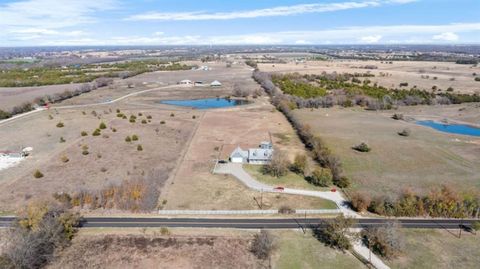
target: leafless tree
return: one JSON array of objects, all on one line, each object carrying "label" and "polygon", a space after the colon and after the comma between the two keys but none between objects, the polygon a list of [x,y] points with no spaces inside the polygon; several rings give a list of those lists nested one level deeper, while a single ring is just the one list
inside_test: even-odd
[{"label": "leafless tree", "polygon": [[391,221],[381,227],[373,228],[367,228],[363,233],[364,238],[364,242],[375,252],[382,256],[390,259],[396,257],[402,253],[405,246],[404,239],[400,231],[401,225],[395,221]]},{"label": "leafless tree", "polygon": [[274,242],[273,237],[269,232],[265,230],[261,230],[259,234],[254,234],[254,239],[251,246],[251,250],[254,255],[260,259],[265,259],[269,257],[274,246]]},{"label": "leafless tree", "polygon": [[241,86],[240,84],[236,83],[235,83],[233,87],[233,95],[236,97],[246,97],[250,95],[250,90],[247,89]]},{"label": "leafless tree", "polygon": [[290,165],[287,157],[285,153],[286,152],[281,151],[277,149],[276,151],[275,149],[271,162],[268,164],[264,165],[263,169],[264,173],[269,174],[276,177],[280,177],[286,174]]}]

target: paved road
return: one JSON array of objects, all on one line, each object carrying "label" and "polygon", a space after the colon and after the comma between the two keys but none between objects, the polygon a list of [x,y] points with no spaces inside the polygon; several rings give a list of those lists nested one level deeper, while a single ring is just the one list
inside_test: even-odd
[{"label": "paved road", "polygon": [[[101,217],[87,217],[82,220],[81,227],[86,228],[90,228],[99,227],[103,228],[112,227],[131,228],[136,227],[178,227],[221,228],[258,229],[286,229],[323,227],[326,219],[322,218],[297,218],[267,219],[258,218],[246,219],[242,219],[224,218],[220,219],[214,218],[126,218]],[[470,219],[466,220],[452,219],[398,219],[403,228],[409,228],[449,229],[458,229],[462,224],[466,227],[471,227],[472,223],[479,220]],[[389,219],[357,219],[356,228],[377,227],[389,221]],[[15,217],[0,217],[0,227],[8,227],[14,221]]]}]

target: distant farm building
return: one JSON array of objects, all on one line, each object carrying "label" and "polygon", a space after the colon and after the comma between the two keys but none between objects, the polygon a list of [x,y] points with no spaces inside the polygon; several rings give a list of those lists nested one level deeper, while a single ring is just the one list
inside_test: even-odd
[{"label": "distant farm building", "polygon": [[222,85],[222,83],[217,80],[213,81],[210,85],[212,87],[221,87]]},{"label": "distant farm building", "polygon": [[193,82],[190,80],[186,79],[181,81],[177,84],[182,85],[193,85]]},{"label": "distant farm building", "polygon": [[239,146],[234,150],[230,156],[230,161],[233,163],[238,163],[261,164],[267,164],[271,161],[273,154],[273,147],[271,142],[267,142],[265,141],[260,144],[258,148],[253,148],[246,150],[242,150]]}]

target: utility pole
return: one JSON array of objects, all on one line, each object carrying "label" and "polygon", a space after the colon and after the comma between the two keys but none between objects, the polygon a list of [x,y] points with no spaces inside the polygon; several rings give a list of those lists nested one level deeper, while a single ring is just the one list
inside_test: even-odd
[{"label": "utility pole", "polygon": [[463,227],[463,219],[462,217],[459,227],[459,238],[461,238],[462,231]]},{"label": "utility pole", "polygon": [[261,190],[261,195],[260,208],[263,209],[263,187]]}]

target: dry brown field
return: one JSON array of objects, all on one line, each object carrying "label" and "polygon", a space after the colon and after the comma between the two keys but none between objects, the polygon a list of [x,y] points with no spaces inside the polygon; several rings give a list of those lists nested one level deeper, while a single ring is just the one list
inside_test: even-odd
[{"label": "dry brown field", "polygon": [[22,104],[26,102],[31,102],[37,97],[41,97],[46,95],[50,95],[64,92],[66,90],[75,90],[79,88],[81,84],[66,84],[62,85],[55,85],[32,87],[11,87],[7,88],[3,87],[0,87],[0,110],[8,111],[14,107]]},{"label": "dry brown field", "polygon": [[265,268],[267,262],[256,258],[249,250],[251,235],[247,237],[233,236],[208,236],[202,231],[202,235],[180,236],[141,235],[120,235],[116,234],[96,235],[79,235],[73,240],[73,244],[64,251],[60,253],[60,257],[46,268],[164,268]]},{"label": "dry brown field", "polygon": [[[230,83],[243,82],[240,80],[236,80],[235,71],[243,72],[248,71],[243,66],[235,65],[230,68],[225,68],[225,63],[218,62],[214,63],[203,63],[194,61],[187,64],[207,65],[212,69],[208,71],[195,71],[191,70],[183,71],[162,71],[146,73],[125,79],[114,79],[112,85],[100,88],[88,94],[89,98],[84,96],[75,98],[62,102],[63,105],[76,104],[88,104],[93,102],[101,102],[107,100],[111,100],[129,93],[147,89],[151,89],[156,87],[175,84],[184,79],[189,79],[193,81],[204,81],[207,85],[214,80],[225,81],[227,87]],[[26,102],[32,102],[35,98],[64,92],[66,90],[72,91],[77,89],[83,84],[65,84],[61,85],[53,85],[33,87],[0,87],[0,109],[8,111],[15,106],[20,105]]]},{"label": "dry brown field", "polygon": [[[391,64],[387,62],[377,61],[341,60],[330,60],[328,61],[309,61],[302,63],[289,62],[285,64],[259,64],[259,69],[263,71],[277,73],[290,73],[297,72],[301,74],[320,74],[324,72],[330,73],[334,72],[341,73],[370,73],[376,76],[367,78],[374,83],[389,88],[400,88],[399,84],[407,82],[409,86],[403,88],[409,88],[416,86],[420,89],[431,90],[433,86],[436,86],[444,92],[451,86],[455,92],[466,93],[480,93],[480,82],[474,81],[473,73],[480,74],[480,66],[466,65],[457,64],[450,62],[434,62],[412,61],[395,61]],[[366,69],[365,66],[376,66],[378,69]],[[380,76],[382,72],[386,76]]]},{"label": "dry brown field", "polygon": [[274,240],[274,248],[270,259],[260,260],[250,252],[250,245],[254,235],[257,231],[222,229],[168,229],[168,234],[161,234],[161,229],[155,228],[147,229],[112,229],[104,230],[92,229],[82,230],[73,241],[71,246],[62,251],[57,253],[57,257],[47,268],[179,268],[269,268],[324,268],[363,268],[364,265],[348,252],[343,252],[326,247],[309,233],[304,234],[300,231],[269,231]]},{"label": "dry brown field", "polygon": [[[239,145],[243,148],[258,147],[259,142],[270,139],[269,133],[280,133],[291,138],[285,141],[272,134],[274,146],[288,153],[292,161],[296,153],[305,153],[305,149],[289,123],[281,113],[274,110],[266,97],[262,97],[255,100],[254,104],[225,109],[206,110],[199,118],[199,125],[184,158],[172,180],[165,188],[161,198],[167,201],[165,209],[187,209],[210,210],[233,209],[243,210],[250,209],[260,209],[254,198],[260,199],[261,194],[244,186],[233,177],[222,175],[211,174],[215,158],[227,159],[232,151]],[[321,199],[289,195],[269,194],[263,194],[264,209],[277,208],[288,206],[292,208],[330,208],[332,204]]]},{"label": "dry brown field", "polygon": [[[426,119],[438,120],[447,118],[453,122],[479,124],[480,107],[476,104],[467,105],[402,107],[397,111],[366,111],[360,108],[303,109],[293,111],[304,123],[309,124],[317,135],[324,139],[331,150],[340,157],[346,175],[352,179],[354,189],[376,194],[390,194],[397,193],[407,188],[419,191],[426,191],[431,187],[446,184],[462,191],[480,190],[480,138],[476,137],[445,133],[426,127],[415,124],[415,120]],[[367,153],[356,152],[352,147],[362,142],[368,143],[372,150]],[[394,113],[403,113],[406,121],[398,121],[391,118]],[[411,129],[410,137],[403,137],[397,134],[405,128]]]},{"label": "dry brown field", "polygon": [[[152,177],[166,185],[159,200],[165,209],[258,209],[258,205],[253,198],[260,198],[261,194],[250,190],[233,178],[211,174],[213,160],[218,157],[226,158],[237,145],[244,147],[256,147],[261,141],[268,140],[271,132],[275,145],[287,152],[292,160],[296,153],[306,151],[290,125],[281,113],[275,111],[265,96],[251,100],[252,104],[226,109],[203,110],[159,104],[160,100],[205,98],[230,95],[234,84],[238,83],[251,90],[260,88],[251,78],[251,68],[236,65],[227,69],[223,63],[209,64],[214,69],[209,71],[190,71],[158,72],[141,75],[130,79],[150,82],[130,88],[123,84],[116,83],[111,86],[76,97],[55,105],[50,109],[4,124],[0,130],[0,150],[18,150],[27,146],[35,148],[32,154],[15,167],[0,171],[0,190],[5,194],[0,197],[0,210],[10,212],[37,199],[50,199],[54,193],[64,192],[93,191],[130,179]],[[263,209],[285,206],[296,208],[330,208],[331,204],[321,199],[287,195],[263,194]],[[220,80],[224,85],[218,88],[174,86],[182,79],[209,81]],[[89,105],[147,89],[153,90],[107,105]],[[117,108],[127,116],[137,115],[136,123],[116,117]],[[91,135],[102,121],[108,126],[99,137]],[[125,137],[135,134],[140,137],[139,141],[126,142]],[[33,175],[38,168],[45,177],[35,179]],[[151,122],[141,124],[148,114],[152,117]],[[77,108],[62,108],[67,105],[85,105]],[[88,147],[88,155],[82,155],[84,146]],[[63,128],[55,127],[60,121],[64,124]],[[136,151],[139,144],[143,146],[143,151]],[[81,136],[81,131],[86,131],[89,136]],[[68,158],[68,162],[61,161],[64,156]]]}]

